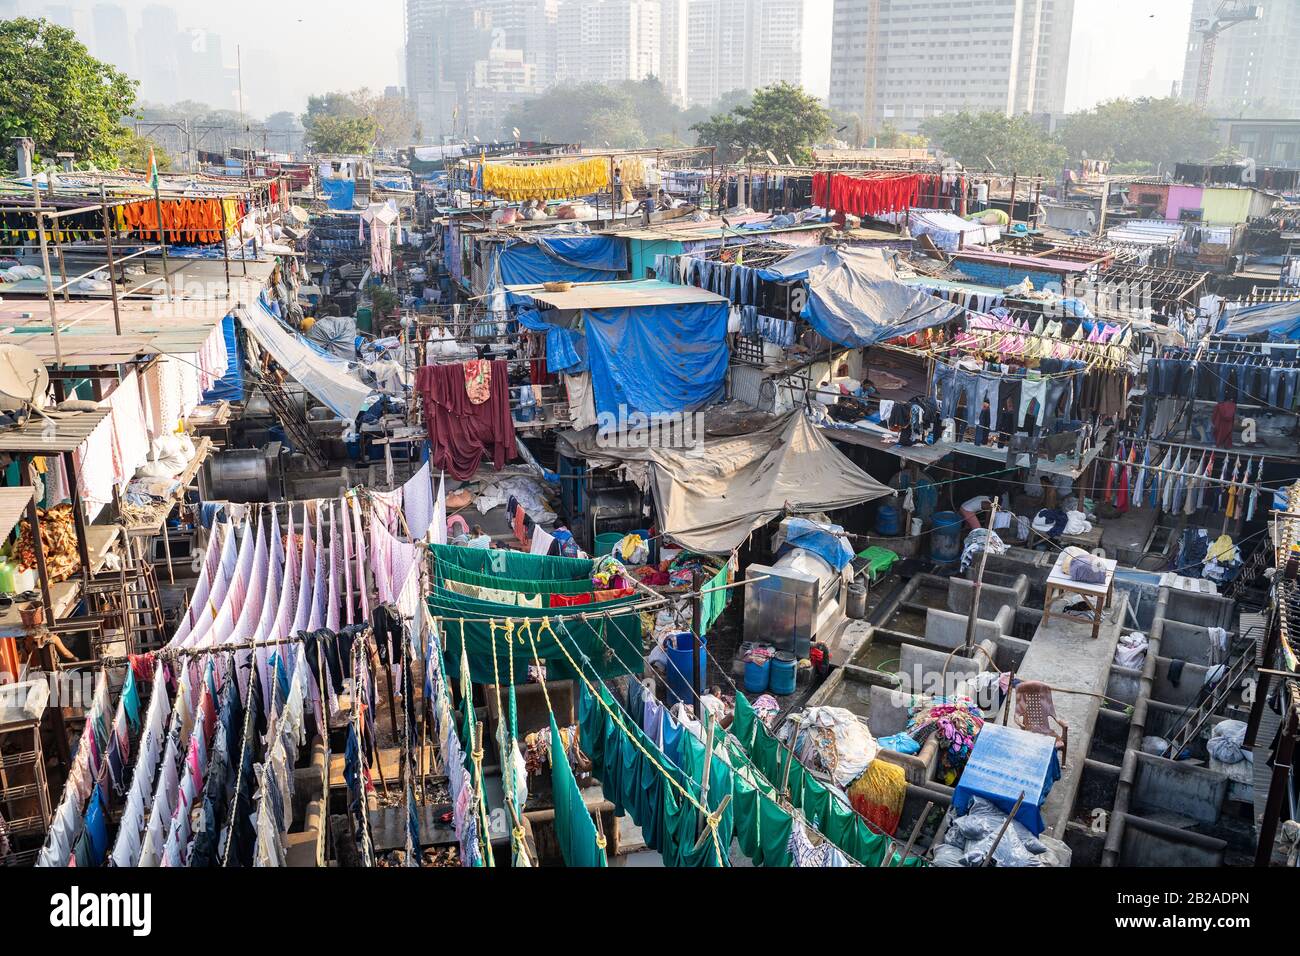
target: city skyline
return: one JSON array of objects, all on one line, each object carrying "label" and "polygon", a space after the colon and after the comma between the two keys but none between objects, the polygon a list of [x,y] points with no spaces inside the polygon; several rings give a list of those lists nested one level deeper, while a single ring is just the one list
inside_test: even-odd
[{"label": "city skyline", "polygon": [[[151,5],[171,10],[183,34],[208,47],[208,68],[216,94],[200,97],[215,109],[239,109],[234,80],[235,52],[239,46],[243,55],[244,107],[250,115],[264,116],[283,110],[302,113],[310,93],[367,88],[409,87],[403,0],[378,0],[367,8],[366,45],[358,47],[353,28],[355,7],[333,0],[322,0],[310,6],[253,4],[250,0],[230,0],[218,10],[193,0],[162,3],[145,0],[64,0],[56,4],[35,0],[0,0],[0,14],[42,16],[71,25],[94,52],[142,81],[142,99],[153,102],[178,101],[194,82],[195,69],[188,67],[172,96],[155,95],[173,88],[147,76],[138,59],[143,10]],[[1064,100],[1067,113],[1119,96],[1168,95],[1181,85],[1190,60],[1186,52],[1192,0],[1082,0],[1076,3]],[[804,0],[800,74],[804,88],[825,98],[830,84],[832,0]],[[664,83],[685,103],[689,54],[678,31],[664,36],[657,58]],[[691,0],[660,0],[675,12],[660,17],[661,26],[688,22]],[[556,66],[553,60],[534,63],[534,85],[544,89]],[[500,59],[493,70],[518,73],[520,67]],[[1124,18],[1125,30],[1106,30],[1112,17]],[[113,36],[123,20],[127,25],[127,42]],[[503,0],[479,0],[484,7]]]}]

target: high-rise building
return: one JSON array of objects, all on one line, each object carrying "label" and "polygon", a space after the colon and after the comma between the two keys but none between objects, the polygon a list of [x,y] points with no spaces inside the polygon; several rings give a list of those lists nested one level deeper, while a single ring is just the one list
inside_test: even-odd
[{"label": "high-rise building", "polygon": [[829,104],[833,110],[861,117],[864,136],[888,123],[903,131],[916,131],[924,118],[962,111],[982,112],[1060,114],[1063,110],[1075,0],[984,0],[979,4],[961,0],[835,0],[832,29],[832,48]]},{"label": "high-rise building", "polygon": [[[1266,118],[1287,118],[1300,116],[1300,3],[1278,0],[1260,1],[1262,19],[1238,23],[1220,33],[1215,49],[1208,100],[1209,108],[1217,114],[1234,117],[1244,115]],[[1219,0],[1194,0],[1181,91],[1182,97],[1191,101],[1196,95],[1204,47],[1204,35],[1197,29],[1198,21],[1211,21],[1222,4]]]},{"label": "high-rise building", "polygon": [[799,86],[802,78],[803,15],[805,0],[690,0],[687,21],[688,62],[686,71],[687,99],[691,105],[706,105],[735,90],[750,90],[782,81]]},{"label": "high-rise building", "polygon": [[119,3],[98,3],[92,8],[93,48],[97,56],[133,77],[136,73],[134,53],[129,33],[126,12]]},{"label": "high-rise building", "polygon": [[661,67],[660,3],[656,0],[566,0],[560,5],[556,31],[563,41],[558,44],[556,59],[556,82],[579,83],[583,82],[614,83],[659,75]]},{"label": "high-rise building", "polygon": [[540,92],[554,80],[556,69],[556,19],[559,8],[558,0],[406,0],[406,83],[408,94],[425,137],[434,141],[476,135],[486,139],[499,136],[506,111],[518,102]]},{"label": "high-rise building", "polygon": [[158,4],[151,4],[141,11],[140,26],[136,34],[135,48],[142,53],[139,64],[140,96],[143,100],[159,102],[172,102],[176,100],[180,82],[181,69],[178,55],[183,39],[177,15],[172,8]]},{"label": "high-rise building", "polygon": [[688,0],[660,0],[660,34],[661,38],[660,69],[658,76],[670,98],[680,106],[686,104],[687,86],[687,18]]}]

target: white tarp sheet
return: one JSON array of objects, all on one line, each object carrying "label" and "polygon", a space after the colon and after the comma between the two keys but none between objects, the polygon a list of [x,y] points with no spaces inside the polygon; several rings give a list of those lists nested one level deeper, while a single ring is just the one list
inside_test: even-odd
[{"label": "white tarp sheet", "polygon": [[286,332],[260,298],[239,311],[241,321],[257,341],[294,380],[343,419],[351,421],[370,404],[371,389],[351,372],[348,363],[327,357],[313,350],[297,337]]}]

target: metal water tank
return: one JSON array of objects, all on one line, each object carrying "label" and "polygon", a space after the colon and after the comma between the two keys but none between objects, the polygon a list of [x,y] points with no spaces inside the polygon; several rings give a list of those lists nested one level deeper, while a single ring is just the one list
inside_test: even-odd
[{"label": "metal water tank", "polygon": [[204,500],[222,500],[238,503],[282,501],[285,497],[284,460],[285,451],[280,442],[271,442],[259,449],[227,449],[209,458],[200,476],[200,492]]}]

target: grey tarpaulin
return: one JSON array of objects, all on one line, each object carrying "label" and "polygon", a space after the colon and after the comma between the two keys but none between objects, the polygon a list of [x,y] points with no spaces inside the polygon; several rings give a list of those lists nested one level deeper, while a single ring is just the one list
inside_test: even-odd
[{"label": "grey tarpaulin", "polygon": [[564,433],[562,439],[574,452],[594,464],[636,461],[648,462],[659,518],[659,529],[680,546],[699,553],[730,554],[753,531],[783,514],[807,514],[852,506],[893,494],[891,489],[867,475],[833,445],[800,411],[737,434],[706,434],[701,451],[654,448],[604,447],[616,442],[601,442],[596,429]]},{"label": "grey tarpaulin", "polygon": [[332,316],[324,316],[319,318],[306,334],[307,338],[335,356],[346,359],[354,359],[356,354],[355,340],[357,335],[356,319],[352,317]]},{"label": "grey tarpaulin", "polygon": [[900,282],[882,250],[870,248],[819,246],[797,252],[759,273],[763,278],[772,281],[806,281],[810,293],[802,316],[827,340],[848,347],[868,346],[962,318],[965,311],[962,307]]}]

